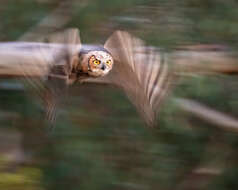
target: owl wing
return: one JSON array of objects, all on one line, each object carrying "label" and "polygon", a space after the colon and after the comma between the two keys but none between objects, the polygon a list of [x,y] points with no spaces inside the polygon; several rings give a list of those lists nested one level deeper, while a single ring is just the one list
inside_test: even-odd
[{"label": "owl wing", "polygon": [[114,64],[112,69],[110,73],[106,76],[102,78],[96,79],[91,79],[91,82],[108,83],[114,84],[124,90],[124,91],[128,97],[135,106],[142,117],[149,126],[153,126],[161,103],[168,91],[171,77],[171,73],[169,70],[170,68],[168,63],[168,59],[165,53],[156,51],[155,49],[146,47],[143,41],[133,36],[126,32],[122,31],[115,31],[109,38],[103,47],[111,53],[114,60]]},{"label": "owl wing", "polygon": [[[47,64],[52,66],[49,71],[48,77],[45,83],[45,89],[42,96],[45,103],[46,113],[46,117],[51,123],[55,121],[56,115],[56,108],[60,105],[61,99],[66,97],[67,90],[69,77],[70,76],[75,55],[77,56],[79,52],[81,47],[81,43],[78,29],[68,29],[60,33],[56,33],[44,39],[44,42],[49,44],[49,49],[51,49],[51,53],[46,52],[44,47],[40,53],[46,58],[44,62],[50,62]],[[46,57],[44,55],[48,56]]]},{"label": "owl wing", "polygon": [[55,111],[56,106],[60,98],[65,94],[67,86],[67,82],[72,66],[72,62],[74,57],[80,50],[81,45],[80,41],[79,32],[77,29],[69,29],[62,32],[51,35],[46,38],[38,40],[41,42],[33,43],[20,42],[8,43],[4,43],[0,44],[0,70],[1,76],[7,75],[8,76],[19,77],[23,78],[24,83],[33,89],[36,94],[41,97],[41,98],[45,104],[47,118],[52,122],[55,118],[56,113]]}]

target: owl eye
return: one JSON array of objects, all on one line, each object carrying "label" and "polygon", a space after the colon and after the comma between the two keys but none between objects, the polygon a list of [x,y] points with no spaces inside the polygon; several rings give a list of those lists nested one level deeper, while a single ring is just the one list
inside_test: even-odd
[{"label": "owl eye", "polygon": [[100,61],[99,60],[95,60],[92,62],[96,65],[99,65],[100,63]]},{"label": "owl eye", "polygon": [[106,63],[107,65],[111,65],[111,60],[107,60]]}]

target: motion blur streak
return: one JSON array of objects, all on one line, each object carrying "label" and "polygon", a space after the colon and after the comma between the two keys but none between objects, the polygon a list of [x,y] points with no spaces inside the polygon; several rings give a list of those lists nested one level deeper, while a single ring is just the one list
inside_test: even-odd
[{"label": "motion blur streak", "polygon": [[[237,74],[238,22],[238,2],[233,0],[220,1],[216,0],[185,0],[175,1],[153,0],[115,0],[111,1],[103,0],[1,0],[0,5],[0,142],[0,189],[9,190],[46,190],[105,189],[136,190],[142,189],[185,190],[238,189],[237,175],[238,157],[237,151],[238,85]],[[36,50],[34,62],[31,58],[35,48],[27,48],[22,52],[22,46],[35,46],[44,37],[52,33],[61,31],[68,28],[79,28],[83,44],[103,44],[114,31],[125,31],[145,42],[148,52],[153,51],[162,52],[173,73],[170,90],[160,106],[154,128],[148,128],[134,106],[120,90],[111,86],[102,78],[95,83],[88,82],[68,87],[68,98],[62,102],[65,106],[59,109],[59,116],[54,131],[48,131],[49,125],[44,119],[42,103],[32,95],[28,84],[22,83],[20,70],[35,76],[44,75],[48,70],[42,65],[37,65],[35,60],[46,59]],[[32,67],[19,68],[15,67],[23,55]],[[141,60],[143,56],[139,54],[137,61]],[[151,90],[148,97],[153,97]],[[13,64],[7,64],[7,60]],[[144,78],[139,77],[142,82]]]}]

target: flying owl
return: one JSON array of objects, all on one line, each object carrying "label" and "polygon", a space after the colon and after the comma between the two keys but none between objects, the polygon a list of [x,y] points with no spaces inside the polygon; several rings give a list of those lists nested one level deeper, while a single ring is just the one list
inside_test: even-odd
[{"label": "flying owl", "polygon": [[[65,96],[69,85],[77,82],[100,83],[112,84],[122,89],[131,101],[136,107],[140,115],[149,126],[153,126],[161,103],[168,91],[171,78],[170,66],[168,62],[166,54],[155,49],[146,47],[144,42],[124,31],[116,31],[108,38],[103,46],[98,46],[82,45],[80,40],[79,31],[76,29],[69,29],[50,36],[44,40],[44,43],[32,43],[6,44],[4,47],[5,54],[1,54],[0,67],[0,74],[3,73],[7,62],[12,63],[6,65],[11,68],[13,73],[23,76],[26,81],[31,84],[40,97],[44,100],[46,109],[46,116],[50,121],[54,121],[57,110],[61,97]],[[9,53],[14,56],[8,56]],[[5,67],[1,65],[5,63]]]}]

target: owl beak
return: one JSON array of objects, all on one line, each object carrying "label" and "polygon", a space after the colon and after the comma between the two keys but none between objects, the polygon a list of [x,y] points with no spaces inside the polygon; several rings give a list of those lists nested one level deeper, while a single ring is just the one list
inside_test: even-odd
[{"label": "owl beak", "polygon": [[107,68],[106,67],[104,63],[101,68],[103,71]]}]

